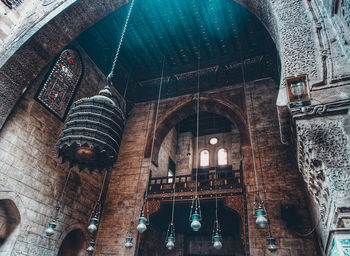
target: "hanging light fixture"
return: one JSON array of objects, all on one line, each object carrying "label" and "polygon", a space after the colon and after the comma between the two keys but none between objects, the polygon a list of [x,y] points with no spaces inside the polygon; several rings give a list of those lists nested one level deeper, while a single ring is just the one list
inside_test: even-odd
[{"label": "hanging light fixture", "polygon": [[194,232],[195,231],[199,231],[199,230],[201,227],[201,223],[200,221],[202,220],[201,213],[199,197],[197,196],[195,196],[192,201],[192,202],[189,221],[192,223],[190,225]]},{"label": "hanging light fixture", "polygon": [[217,208],[217,194],[215,195],[216,203],[215,214],[215,218],[213,230],[212,237],[213,247],[218,250],[220,250],[222,247],[222,241],[220,225],[218,219]]},{"label": "hanging light fixture", "polygon": [[129,235],[128,234],[125,240],[125,248],[130,249],[132,248],[133,244],[132,242],[133,238]]},{"label": "hanging light fixture", "polygon": [[91,234],[94,234],[98,229],[98,225],[100,220],[101,214],[101,200],[103,192],[104,191],[107,177],[108,171],[105,171],[105,173],[100,191],[98,199],[95,204],[91,214],[90,217],[89,223],[88,230]]},{"label": "hanging light fixture", "polygon": [[48,236],[52,236],[55,232],[56,225],[56,221],[54,218],[48,225],[48,227],[45,231],[46,235]]},{"label": "hanging light fixture", "polygon": [[197,66],[198,64],[197,79],[197,103],[196,132],[196,155],[197,153],[196,162],[195,184],[195,193],[193,197],[191,207],[189,219],[191,228],[195,231],[199,231],[201,227],[201,223],[200,222],[202,219],[200,204],[198,193],[198,177],[199,155],[199,112],[200,94],[199,90],[200,80],[200,47],[200,38],[199,36],[198,49],[198,61]]},{"label": "hanging light fixture", "polygon": [[256,217],[257,215],[256,222],[257,226],[261,228],[265,228],[268,222],[267,218],[266,217],[266,210],[264,209],[264,205],[262,201],[259,205],[257,210],[256,211]]},{"label": "hanging light fixture", "polygon": [[[255,210],[256,218],[256,223],[259,228],[264,228],[268,225],[269,238],[267,239],[268,243],[268,249],[271,253],[277,251],[277,248],[275,244],[275,238],[272,237],[270,223],[267,217],[267,213],[264,202],[260,196],[260,192],[258,180],[256,167],[255,156],[254,144],[252,138],[252,134],[250,125],[249,114],[247,114],[248,120],[248,126],[250,139],[252,156],[253,160],[254,174],[255,180],[256,192],[254,195],[254,205],[253,210],[257,204],[258,208]],[[246,86],[245,82],[244,63],[241,55],[242,70],[242,74],[244,86],[244,94],[247,95],[245,90]],[[254,107],[253,102],[252,91],[250,91],[250,99],[252,115],[254,120]],[[259,155],[260,167],[260,171],[262,167],[261,160]],[[259,141],[255,132],[255,137],[257,144]],[[255,122],[254,123],[254,129],[256,131]],[[262,184],[264,188],[264,181]]]},{"label": "hanging light fixture", "polygon": [[70,111],[57,143],[58,156],[62,158],[62,162],[68,161],[71,167],[78,166],[80,170],[86,168],[92,171],[96,169],[100,171],[107,168],[111,168],[117,159],[125,122],[125,115],[120,103],[110,90],[113,85],[113,79],[119,54],[134,3],[134,0],[132,0],[126,20],[118,46],[110,73],[107,78],[109,84],[95,96],[90,98],[84,98],[79,100],[74,103]]},{"label": "hanging light fixture", "polygon": [[168,227],[166,239],[166,247],[169,249],[167,250],[171,250],[174,248],[175,244],[175,235],[174,216],[175,205],[176,181],[176,176],[175,174],[173,181],[174,185],[172,203],[172,210],[171,221]]},{"label": "hanging light fixture", "polygon": [[[147,229],[147,225],[149,224],[148,222],[149,216],[148,212],[149,213],[148,201],[149,200],[145,199],[142,206],[141,211],[141,213],[139,219],[139,223],[137,227],[138,232],[142,233],[146,231]],[[144,215],[144,212],[145,202],[146,200],[147,215],[147,219]]]},{"label": "hanging light fixture", "polygon": [[95,248],[94,250],[95,243],[92,239],[89,243],[88,248],[86,250],[89,255],[90,255],[94,252]]},{"label": "hanging light fixture", "polygon": [[[141,207],[139,219],[138,218],[139,223],[137,227],[138,232],[142,233],[146,231],[147,229],[147,225],[149,225],[149,210],[147,197],[148,195],[148,186],[146,189],[144,198],[142,203],[142,207]],[[162,90],[164,73],[165,59],[165,55],[163,55],[162,68],[160,83],[159,87],[157,105],[156,110],[155,119],[153,127],[152,142],[150,158],[149,166],[151,167],[152,163],[153,154],[155,138],[155,133],[157,124],[159,109],[160,101]],[[145,203],[146,203],[147,212],[147,216],[144,215],[144,211]]]},{"label": "hanging light fixture", "polygon": [[57,225],[56,223],[58,218],[58,216],[61,206],[61,201],[65,192],[69,179],[71,172],[72,169],[70,168],[68,173],[66,177],[65,183],[61,192],[56,203],[55,212],[54,216],[51,216],[51,220],[48,225],[48,227],[45,231],[45,234],[50,237],[51,236],[55,233],[55,229]]},{"label": "hanging light fixture", "polygon": [[268,239],[267,237],[268,245],[268,250],[271,252],[276,252],[277,250],[277,248],[275,244],[275,238],[271,237],[269,237]]},{"label": "hanging light fixture", "polygon": [[174,224],[175,223],[171,222],[168,227],[166,239],[166,247],[169,249],[167,250],[172,250],[175,246],[175,229]]}]

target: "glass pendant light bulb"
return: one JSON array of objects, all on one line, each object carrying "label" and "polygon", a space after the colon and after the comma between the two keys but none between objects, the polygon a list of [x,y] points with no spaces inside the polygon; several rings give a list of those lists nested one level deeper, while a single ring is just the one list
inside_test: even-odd
[{"label": "glass pendant light bulb", "polygon": [[265,228],[267,224],[266,212],[265,211],[262,207],[263,206],[259,206],[259,207],[256,211],[257,218],[256,220],[256,224],[261,228]]},{"label": "glass pendant light bulb", "polygon": [[173,236],[174,235],[170,235],[167,240],[166,248],[167,246],[168,250],[172,250],[174,248],[175,244],[175,240]]},{"label": "glass pendant light bulb", "polygon": [[200,217],[198,213],[194,213],[191,217],[191,225],[190,225],[194,232],[195,231],[199,231],[200,227],[201,229],[201,224],[199,220],[200,218]]},{"label": "glass pendant light bulb", "polygon": [[213,238],[213,247],[218,250],[220,250],[222,248],[222,244],[220,235],[218,234],[216,234]]},{"label": "glass pendant light bulb", "polygon": [[88,231],[93,234],[95,231],[96,233],[98,222],[99,222],[98,218],[94,217],[90,219],[90,225],[88,227]]},{"label": "glass pendant light bulb", "polygon": [[125,247],[128,249],[132,248],[133,244],[132,243],[133,238],[129,236],[127,237],[126,238]]},{"label": "glass pendant light bulb", "polygon": [[52,236],[55,232],[56,224],[54,219],[53,221],[51,221],[48,225],[48,227],[45,231],[46,235],[48,236]]},{"label": "glass pendant light bulb", "polygon": [[94,241],[90,241],[89,244],[88,248],[87,249],[88,254],[92,254],[94,251],[95,242]]},{"label": "glass pendant light bulb", "polygon": [[142,216],[140,217],[139,218],[139,223],[137,227],[138,232],[142,233],[147,230],[147,225],[146,227],[147,220],[148,219],[143,216]]},{"label": "glass pendant light bulb", "polygon": [[270,237],[267,239],[268,243],[268,250],[271,252],[276,252],[277,250],[277,248],[275,244],[275,239],[272,237]]}]

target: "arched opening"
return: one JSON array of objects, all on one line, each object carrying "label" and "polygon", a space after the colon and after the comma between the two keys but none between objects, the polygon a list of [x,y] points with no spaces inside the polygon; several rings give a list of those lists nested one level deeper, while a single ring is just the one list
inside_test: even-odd
[{"label": "arched opening", "polygon": [[174,249],[170,252],[165,246],[165,241],[167,229],[171,220],[172,202],[167,202],[161,203],[160,209],[150,216],[150,227],[141,240],[139,251],[140,256],[182,255],[191,256],[207,255],[222,256],[241,256],[245,255],[243,236],[241,236],[242,224],[241,216],[236,212],[228,208],[224,205],[224,201],[218,199],[218,219],[220,223],[221,229],[223,247],[219,250],[213,249],[212,238],[212,233],[215,216],[215,200],[201,200],[202,218],[202,226],[200,230],[195,232],[190,228],[189,217],[191,202],[176,202],[174,212],[175,236],[176,240]]},{"label": "arched opening", "polygon": [[[210,98],[203,96],[200,100],[200,111],[203,112],[213,113],[223,117],[233,124],[237,129],[240,135],[240,145],[248,145],[249,139],[248,129],[246,123],[246,119],[241,108],[233,103],[224,101],[222,99]],[[156,128],[152,160],[154,163],[158,163],[159,151],[165,137],[173,127],[174,127],[183,120],[193,115],[197,112],[196,107],[196,100],[190,99],[184,99],[184,102],[182,102],[175,107],[166,111],[164,115],[160,120]],[[146,158],[150,156],[152,145],[152,134],[148,138],[145,153]]]},{"label": "arched opening", "polygon": [[224,166],[228,164],[228,153],[227,149],[223,148],[220,148],[217,153],[217,157],[218,165],[220,166]]},{"label": "arched opening", "polygon": [[4,200],[0,200],[0,253],[3,252],[9,252],[6,245],[11,243],[10,241],[14,239],[12,235],[13,235],[15,230],[18,226],[21,220],[21,217],[19,212],[18,209],[13,201],[9,199],[2,199]]},{"label": "arched opening", "polygon": [[63,240],[58,253],[58,256],[82,256],[86,254],[85,250],[86,244],[86,240],[84,234],[81,229],[75,229],[68,233],[68,235]]}]

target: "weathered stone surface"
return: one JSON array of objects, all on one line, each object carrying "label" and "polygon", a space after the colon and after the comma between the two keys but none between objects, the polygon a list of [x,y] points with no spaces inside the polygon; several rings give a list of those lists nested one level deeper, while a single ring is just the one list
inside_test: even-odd
[{"label": "weathered stone surface", "polygon": [[[62,165],[56,155],[55,145],[63,123],[36,101],[34,97],[46,74],[46,68],[24,94],[9,118],[0,134],[0,199],[9,199],[14,202],[20,213],[20,223],[15,231],[0,249],[0,255],[57,255],[58,249],[65,236],[72,230],[78,228],[84,232],[86,239],[88,238],[86,228],[94,202],[97,198],[102,181],[102,175],[97,173],[91,175],[87,172],[72,171],[65,193],[62,198],[61,210],[58,217],[57,232],[51,238],[46,237],[44,233],[51,216],[54,216],[56,201],[63,187],[68,170],[67,164]],[[85,72],[79,88],[75,97],[75,101],[81,97],[92,96],[104,85],[103,76],[89,59],[81,51],[85,68]],[[1,226],[3,214],[0,209],[0,220]]]},{"label": "weathered stone surface", "polygon": [[317,117],[311,120],[296,120],[298,159],[299,168],[307,185],[308,190],[315,208],[316,219],[319,219],[320,223],[318,229],[324,244],[326,244],[329,230],[336,228],[336,221],[334,217],[338,207],[349,206],[348,202],[349,198],[350,184],[349,182],[350,176],[349,168],[350,164],[350,149],[349,124],[350,120],[349,115],[334,115],[336,116]]}]

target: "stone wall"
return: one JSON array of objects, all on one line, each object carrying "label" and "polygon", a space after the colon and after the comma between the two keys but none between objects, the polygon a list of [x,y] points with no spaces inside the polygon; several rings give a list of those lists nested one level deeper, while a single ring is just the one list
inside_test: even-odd
[{"label": "stone wall", "polygon": [[177,151],[176,164],[176,174],[179,175],[186,175],[191,174],[193,160],[192,160],[194,155],[193,152],[193,136],[192,132],[184,132],[179,134],[178,139]]},{"label": "stone wall", "polygon": [[[21,221],[19,225],[19,232],[11,236],[11,240],[5,243],[13,243],[15,247],[9,248],[5,253],[0,251],[0,255],[39,255],[57,255],[58,249],[65,236],[73,229],[81,228],[88,240],[87,227],[91,210],[98,195],[102,180],[102,175],[98,173],[90,174],[87,170],[80,172],[73,168],[68,184],[66,192],[63,196],[56,232],[52,237],[46,237],[44,232],[55,210],[56,201],[63,187],[69,168],[68,164],[61,164],[56,155],[55,145],[63,125],[56,117],[35,100],[34,96],[48,71],[48,66],[23,95],[10,116],[0,134],[0,199],[11,199],[17,206],[21,215]],[[97,68],[78,46],[76,46],[81,53],[85,69],[82,80],[74,100],[89,96],[94,96],[106,81]]]},{"label": "stone wall", "polygon": [[[276,244],[279,249],[275,255],[309,255],[318,255],[315,246],[312,235],[303,237],[296,234],[304,234],[312,228],[310,221],[309,209],[304,196],[303,182],[297,168],[296,162],[291,148],[280,143],[279,130],[276,110],[273,103],[277,97],[276,86],[272,81],[266,80],[260,80],[246,85],[245,95],[247,112],[252,134],[252,141],[255,153],[257,168],[257,176],[261,194],[266,206],[268,217],[270,221],[272,234],[276,239]],[[267,230],[258,228],[255,224],[255,218],[253,215],[253,210],[254,192],[256,192],[252,159],[251,147],[242,147],[243,167],[243,175],[247,193],[248,229],[251,255],[269,255],[266,238],[268,234]],[[286,223],[282,220],[281,213],[281,205],[290,204],[295,206],[298,218],[298,224],[293,228],[287,228]]]},{"label": "stone wall", "polygon": [[152,176],[155,177],[164,177],[168,175],[169,159],[170,158],[175,162],[176,162],[177,156],[177,151],[176,153],[177,145],[177,141],[178,137],[177,136],[177,132],[174,127],[167,135],[164,140],[161,146],[159,151],[158,162],[158,167],[154,166],[152,168]]},{"label": "stone wall", "polygon": [[324,249],[326,249],[330,229],[331,230],[350,228],[349,220],[350,218],[350,185],[349,181],[350,177],[349,167],[350,165],[350,119],[349,115],[331,115],[333,116],[316,117],[311,120],[304,119],[296,120],[298,162],[300,171],[306,183],[314,209],[314,220],[321,238]]}]

